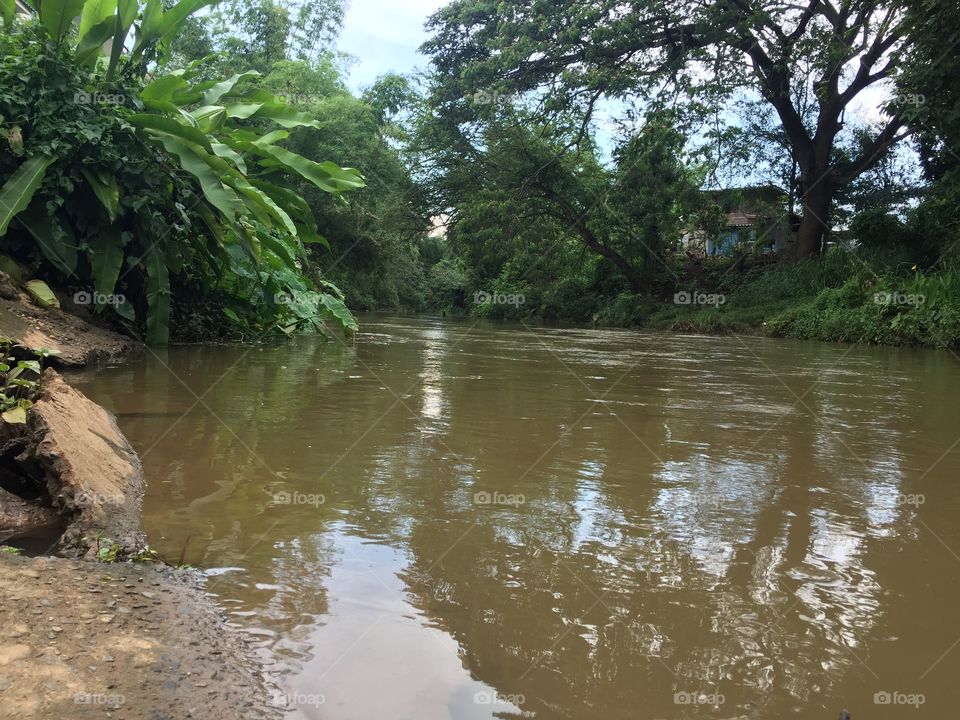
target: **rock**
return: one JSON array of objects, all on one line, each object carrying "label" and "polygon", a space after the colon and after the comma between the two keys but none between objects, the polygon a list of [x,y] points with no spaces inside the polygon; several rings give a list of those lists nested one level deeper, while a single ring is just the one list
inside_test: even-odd
[{"label": "rock", "polygon": [[23,448],[15,460],[26,473],[38,478],[57,511],[67,519],[67,527],[58,544],[61,552],[78,556],[95,555],[98,537],[107,538],[119,544],[124,551],[133,552],[144,545],[138,516],[145,481],[139,459],[109,413],[63,381],[62,377],[51,368],[43,374],[43,394],[30,410],[25,435],[18,441]]},{"label": "rock", "polygon": [[0,298],[11,300],[18,300],[20,294],[16,282],[5,272],[0,271]]}]

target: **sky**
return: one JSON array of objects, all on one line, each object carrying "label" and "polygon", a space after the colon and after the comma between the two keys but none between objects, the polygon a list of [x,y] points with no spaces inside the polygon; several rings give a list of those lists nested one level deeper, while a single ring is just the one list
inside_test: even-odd
[{"label": "sky", "polygon": [[406,73],[428,64],[427,59],[416,51],[428,36],[423,27],[429,15],[446,3],[442,0],[350,0],[338,48],[354,57],[356,62],[350,67],[349,87],[356,92],[372,84],[378,76],[391,71]]},{"label": "sky", "polygon": [[[338,44],[338,49],[354,57],[349,69],[348,85],[356,94],[368,87],[381,75],[393,71],[405,74],[428,66],[428,59],[418,53],[418,48],[428,37],[424,25],[428,17],[449,0],[349,0],[342,32]],[[883,119],[879,107],[890,94],[889,88],[873,87],[862,93],[847,110],[850,114],[859,120],[877,122]],[[595,119],[594,130],[604,159],[608,161],[616,132],[612,118],[618,106],[614,103],[601,103]]]}]

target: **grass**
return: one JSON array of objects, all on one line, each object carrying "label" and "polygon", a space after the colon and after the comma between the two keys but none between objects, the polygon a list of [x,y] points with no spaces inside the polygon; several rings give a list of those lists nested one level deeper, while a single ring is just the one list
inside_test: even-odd
[{"label": "grass", "polygon": [[734,276],[720,272],[707,275],[702,282],[708,288],[676,287],[677,291],[713,293],[723,297],[722,305],[687,305],[621,295],[604,305],[596,317],[597,324],[626,327],[632,326],[709,333],[753,333],[816,340],[892,345],[911,345],[960,349],[960,265],[950,265],[927,274],[903,265],[890,267],[877,260],[869,262],[844,250],[834,250],[819,259],[799,263],[779,265]]}]

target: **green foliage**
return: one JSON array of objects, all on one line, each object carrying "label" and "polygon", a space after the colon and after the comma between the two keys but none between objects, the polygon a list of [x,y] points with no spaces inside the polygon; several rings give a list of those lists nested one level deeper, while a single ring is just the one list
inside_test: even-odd
[{"label": "green foliage", "polygon": [[109,538],[97,536],[97,546],[96,557],[99,562],[108,563],[119,562],[122,547],[119,543]]},{"label": "green foliage", "polygon": [[[908,47],[906,2],[850,3],[839,10],[819,0],[796,3],[702,2],[695,0],[652,0],[631,4],[628,13],[617,0],[600,0],[589,3],[545,3],[538,0],[456,0],[439,9],[427,24],[433,35],[423,46],[435,69],[434,110],[448,121],[461,124],[497,122],[499,113],[475,106],[477,92],[525,103],[558,124],[582,117],[584,129],[598,107],[624,107],[623,120],[631,123],[633,108],[678,108],[703,122],[718,120],[711,140],[735,142],[717,111],[743,95],[763,103],[763,112],[776,120],[771,132],[764,127],[762,142],[782,146],[780,157],[793,164],[791,176],[808,212],[803,213],[797,249],[804,257],[819,252],[836,191],[869,170],[904,136],[905,116],[895,109],[888,121],[869,128],[869,138],[856,153],[840,153],[845,110],[864,90],[898,74]],[[739,147],[755,160],[758,156],[748,143]]]},{"label": "green foliage", "polygon": [[715,271],[688,288],[724,295],[724,303],[713,306],[684,305],[623,294],[604,304],[595,319],[598,324],[715,333],[755,333],[804,339],[868,344],[915,345],[948,348],[960,347],[960,273],[955,265],[925,275],[916,268],[894,268],[874,258],[870,262],[860,255],[837,249],[817,259],[769,268],[756,268],[743,275],[729,274],[730,261],[718,262]]},{"label": "green foliage", "polygon": [[[221,324],[231,320],[258,334],[276,326],[321,328],[326,319],[347,330],[356,326],[335,290],[312,279],[304,243],[321,242],[315,217],[304,199],[284,186],[292,175],[335,197],[365,184],[357,171],[303,157],[280,146],[292,128],[316,126],[313,120],[250,83],[257,73],[239,73],[221,82],[200,77],[201,61],[179,71],[142,80],[142,68],[166,46],[179,25],[203,2],[184,0],[166,10],[152,0],[144,6],[131,55],[119,65],[121,72],[111,79],[113,55],[89,67],[77,62],[85,36],[101,25],[126,34],[129,6],[91,1],[74,9],[82,13],[78,31],[61,27],[53,14],[38,23],[22,22],[0,37],[0,113],[8,148],[0,152],[0,215],[2,244],[14,255],[39,257],[55,282],[96,288],[96,312],[111,308],[122,322],[134,321],[145,327],[148,342],[166,343],[178,301],[193,308],[226,295],[237,308],[219,318]],[[285,305],[274,298],[294,292],[305,302]],[[104,18],[86,13],[94,5]]]},{"label": "green foliage", "polygon": [[[10,338],[0,338],[0,417],[7,424],[25,424],[27,417],[27,411],[41,394],[42,361],[52,353],[48,351],[32,352],[17,344]],[[29,359],[18,359],[17,355],[24,355],[33,356]]]}]

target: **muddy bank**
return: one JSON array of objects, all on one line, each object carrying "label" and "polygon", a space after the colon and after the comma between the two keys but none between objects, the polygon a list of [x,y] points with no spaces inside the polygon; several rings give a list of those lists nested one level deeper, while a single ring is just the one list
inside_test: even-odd
[{"label": "muddy bank", "polygon": [[[139,460],[110,413],[67,384],[55,370],[47,369],[24,424],[0,423],[0,543],[30,547],[39,557],[22,557],[3,551],[0,559],[0,718],[100,718],[174,720],[181,718],[257,720],[277,716],[282,699],[267,687],[262,669],[239,634],[230,628],[202,587],[201,574],[175,570],[156,562],[100,562],[96,559],[150,558],[141,530],[140,507],[145,481]],[[119,358],[139,345],[60,310],[36,307],[27,296],[4,287],[0,297],[0,336],[16,340],[15,356],[45,347],[59,351],[55,363],[69,368]]]},{"label": "muddy bank", "polygon": [[250,652],[241,636],[226,626],[214,604],[206,597],[190,573],[139,563],[106,564],[56,558],[23,558],[5,555],[0,561],[0,718],[113,718],[127,720],[179,720],[183,718],[256,720],[275,716],[269,705],[276,699],[249,660]]},{"label": "muddy bank", "polygon": [[32,349],[47,348],[58,351],[53,363],[65,367],[83,367],[94,363],[114,361],[128,354],[142,349],[140,343],[105,329],[97,327],[67,312],[41,308],[31,303],[26,293],[14,298],[0,296],[0,332],[3,336],[12,338]]}]

